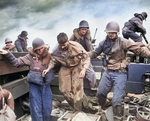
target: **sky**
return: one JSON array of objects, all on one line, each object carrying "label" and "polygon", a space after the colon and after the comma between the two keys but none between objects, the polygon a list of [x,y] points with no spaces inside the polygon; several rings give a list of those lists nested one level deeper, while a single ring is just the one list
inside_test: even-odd
[{"label": "sky", "polygon": [[[122,36],[122,30],[124,23],[133,17],[134,13],[138,13],[147,12],[148,16],[146,20],[143,21],[143,25],[147,31],[146,38],[150,43],[150,0],[0,0],[0,49],[5,45],[5,39],[10,38],[14,42],[19,34],[25,29],[28,33],[28,47],[32,47],[32,42],[35,38],[39,37],[43,39],[50,47],[50,53],[57,44],[57,35],[61,32],[65,32],[68,36],[69,39],[73,33],[74,29],[79,27],[79,23],[82,19],[88,21],[90,28],[91,33],[91,37],[93,38],[97,27],[97,32],[95,37],[96,41],[96,45],[105,38],[106,34],[104,31],[107,23],[111,21],[115,21],[119,24],[120,28],[120,32],[119,36],[123,37]],[[144,45],[145,43],[144,39],[143,41]]]}]

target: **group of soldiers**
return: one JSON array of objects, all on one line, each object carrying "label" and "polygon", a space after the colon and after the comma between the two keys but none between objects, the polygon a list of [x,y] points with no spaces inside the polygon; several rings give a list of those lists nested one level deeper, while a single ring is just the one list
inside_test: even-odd
[{"label": "group of soldiers", "polygon": [[5,46],[1,49],[6,50],[12,52],[28,52],[27,45],[27,39],[28,39],[27,35],[28,35],[27,31],[22,31],[21,34],[19,34],[17,39],[14,44],[11,43],[13,43],[11,39],[10,38],[6,38],[5,41]]},{"label": "group of soldiers", "polygon": [[[98,47],[94,50],[91,42],[91,38],[88,21],[83,20],[79,23],[79,27],[73,30],[73,34],[69,40],[67,34],[63,32],[58,34],[57,39],[58,45],[52,53],[49,53],[49,48],[41,38],[35,38],[32,43],[32,48],[28,49],[28,54],[22,57],[17,58],[9,51],[5,50],[1,50],[0,54],[4,54],[7,59],[13,66],[18,67],[27,65],[31,68],[28,75],[28,79],[30,90],[30,109],[32,121],[49,121],[52,108],[52,93],[49,84],[54,78],[54,74],[52,69],[56,65],[60,65],[59,76],[59,88],[65,98],[73,111],[91,110],[95,110],[92,106],[90,100],[84,92],[83,87],[83,81],[84,77],[87,79],[91,86],[91,88],[96,87],[96,77],[89,58],[95,58],[103,53],[104,57],[103,61],[103,65],[105,69],[98,87],[98,102],[101,108],[105,110],[107,95],[113,88],[113,93],[112,104],[114,116],[114,120],[123,120],[122,117],[123,108],[121,104],[122,99],[125,93],[124,89],[125,89],[127,78],[127,70],[128,62],[126,58],[128,52],[132,52],[135,55],[142,57],[150,57],[150,52],[148,48],[142,43],[141,36],[136,35],[135,32],[141,32],[142,34],[146,34],[146,30],[141,23],[147,18],[147,12],[143,12],[140,14],[136,13],[133,18],[126,22],[123,28],[123,34],[124,38],[119,37],[118,35],[120,31],[119,24],[116,22],[112,21],[107,24],[105,31],[107,35],[105,39],[99,43]],[[15,41],[15,45],[24,45],[21,47],[26,47],[27,31],[23,31],[17,38],[23,38],[24,43],[19,41]],[[126,39],[130,38],[136,42],[133,42]],[[24,49],[17,48],[18,52],[19,51]]]}]

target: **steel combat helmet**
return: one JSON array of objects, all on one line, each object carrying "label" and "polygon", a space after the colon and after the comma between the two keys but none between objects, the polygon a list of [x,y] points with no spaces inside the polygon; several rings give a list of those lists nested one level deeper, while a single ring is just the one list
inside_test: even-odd
[{"label": "steel combat helmet", "polygon": [[135,17],[137,17],[142,20],[146,20],[147,16],[148,16],[146,12],[142,12],[141,14],[137,13],[134,14]]},{"label": "steel combat helmet", "polygon": [[84,27],[85,28],[89,28],[89,25],[87,21],[86,20],[82,20],[79,24],[79,28]]},{"label": "steel combat helmet", "polygon": [[32,43],[33,49],[34,51],[40,48],[45,45],[44,41],[40,38],[35,38]]},{"label": "steel combat helmet", "polygon": [[106,27],[105,31],[108,32],[114,32],[119,33],[119,26],[117,22],[113,21],[109,22],[106,26]]},{"label": "steel combat helmet", "polygon": [[142,20],[146,20],[147,16],[148,16],[146,12],[142,12],[141,14],[144,19]]},{"label": "steel combat helmet", "polygon": [[20,36],[23,37],[28,35],[27,31],[22,31]]},{"label": "steel combat helmet", "polygon": [[11,44],[12,42],[13,41],[9,38],[6,38],[5,40],[5,44],[10,42]]}]

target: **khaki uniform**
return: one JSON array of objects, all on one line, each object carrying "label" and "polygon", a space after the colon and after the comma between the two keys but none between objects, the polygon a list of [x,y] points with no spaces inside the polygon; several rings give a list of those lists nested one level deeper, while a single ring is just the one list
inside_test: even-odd
[{"label": "khaki uniform", "polygon": [[61,67],[59,73],[59,88],[62,93],[69,104],[74,110],[81,110],[82,108],[83,97],[85,96],[83,89],[83,79],[78,77],[83,67],[87,69],[88,68],[90,63],[90,59],[87,53],[84,49],[79,43],[70,41],[69,44],[68,50],[64,51],[61,48],[57,47],[55,51],[50,55],[52,55],[52,59],[50,62],[51,69],[56,64],[61,64]]}]

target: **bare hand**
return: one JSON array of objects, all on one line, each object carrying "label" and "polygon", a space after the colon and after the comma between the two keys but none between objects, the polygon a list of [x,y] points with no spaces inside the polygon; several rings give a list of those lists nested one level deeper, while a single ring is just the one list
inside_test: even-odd
[{"label": "bare hand", "polygon": [[49,70],[50,69],[45,69],[47,70],[43,70],[42,75],[44,78],[45,76]]},{"label": "bare hand", "polygon": [[4,50],[0,50],[0,54],[3,54],[4,55],[8,53],[8,51]]},{"label": "bare hand", "polygon": [[84,78],[86,70],[84,67],[80,73],[79,78]]}]

